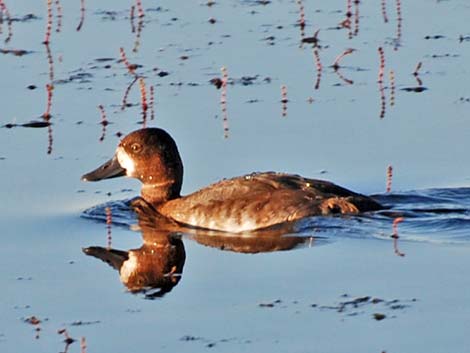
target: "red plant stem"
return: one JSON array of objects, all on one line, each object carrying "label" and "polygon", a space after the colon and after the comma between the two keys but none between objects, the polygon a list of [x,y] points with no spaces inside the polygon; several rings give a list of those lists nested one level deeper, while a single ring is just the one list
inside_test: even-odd
[{"label": "red plant stem", "polygon": [[131,83],[130,83],[125,92],[122,101],[121,110],[125,110],[125,109],[127,105],[127,99],[129,95],[130,91],[133,86],[137,81],[139,77],[137,76],[136,75]]},{"label": "red plant stem", "polygon": [[[8,24],[8,35],[6,39],[5,38],[5,43],[11,42],[10,41],[13,35],[12,25],[12,21],[9,10],[3,0],[0,0],[0,14],[2,17],[0,21],[0,26],[2,21],[3,23],[3,13],[6,16]],[[1,28],[0,29],[0,33],[2,33]]]},{"label": "red plant stem", "polygon": [[390,106],[394,106],[395,104],[395,77],[394,70],[390,70],[389,74],[390,84]]},{"label": "red plant stem", "polygon": [[388,23],[387,9],[386,6],[386,0],[381,0],[381,10],[384,22],[387,23]]},{"label": "red plant stem", "polygon": [[320,84],[322,73],[322,69],[323,69],[320,58],[318,49],[316,47],[313,51],[316,67],[317,77],[316,82],[314,87],[316,91],[317,90],[320,88]]},{"label": "red plant stem", "polygon": [[138,16],[139,18],[143,18],[145,14],[144,15],[144,11],[141,0],[137,0],[136,3],[137,8],[138,12]]},{"label": "red plant stem", "polygon": [[402,17],[401,6],[401,2],[400,0],[396,0],[396,6],[397,22],[396,35],[396,39],[395,43],[394,50],[398,50],[399,45],[400,47],[402,32]]},{"label": "red plant stem", "polygon": [[398,217],[394,219],[393,224],[393,233],[391,237],[393,238],[393,242],[394,250],[395,254],[401,257],[404,257],[405,255],[404,253],[400,252],[400,250],[398,248],[398,241],[399,237],[398,232],[398,224],[404,221],[404,218],[402,217]]},{"label": "red plant stem", "polygon": [[305,24],[306,26],[305,17],[305,13],[304,6],[302,0],[297,0],[297,4],[299,5],[299,19],[298,23],[300,28],[301,34],[301,45],[302,43],[302,39],[304,38],[305,34]]},{"label": "red plant stem", "polygon": [[43,119],[47,122],[49,122],[51,116],[50,112],[51,112],[52,101],[53,91],[53,85],[51,84],[46,84],[47,98],[46,109],[44,113],[43,114]]},{"label": "red plant stem", "polygon": [[85,0],[81,0],[80,5],[80,21],[76,29],[76,31],[80,31],[83,25],[85,17]]},{"label": "red plant stem", "polygon": [[332,66],[333,66],[334,69],[338,69],[340,68],[339,61],[346,56],[351,54],[356,50],[352,48],[349,48],[344,51],[344,52],[337,56]]},{"label": "red plant stem", "polygon": [[359,32],[359,25],[360,15],[359,10],[360,0],[354,0],[355,10],[354,22],[355,26],[354,27],[354,36],[357,36]]},{"label": "red plant stem", "polygon": [[51,35],[53,18],[52,9],[52,0],[47,0],[47,22],[46,29],[45,38],[43,42],[45,44],[49,44]]},{"label": "red plant stem", "polygon": [[154,87],[152,84],[150,87],[150,97],[149,101],[150,107],[151,114],[150,112],[151,118],[150,120],[154,120],[155,116],[155,112],[154,105],[155,104],[154,97]]},{"label": "red plant stem", "polygon": [[81,337],[80,344],[80,352],[82,353],[86,353],[86,347],[87,349],[86,341],[85,337]]},{"label": "red plant stem", "polygon": [[347,6],[346,4],[347,9],[346,14],[346,18],[343,22],[343,26],[346,28],[348,28],[348,38],[351,39],[352,39],[353,34],[352,29],[352,15],[353,17],[352,10],[352,0],[347,0]]},{"label": "red plant stem", "polygon": [[110,208],[108,207],[105,208],[106,220],[107,238],[107,248],[110,249],[111,249],[112,241],[112,213]]},{"label": "red plant stem", "polygon": [[147,100],[147,96],[144,78],[140,77],[139,80],[139,84],[141,96],[141,102],[143,121],[143,126],[145,129],[146,125],[147,115],[148,105]]},{"label": "red plant stem", "polygon": [[282,117],[286,117],[287,115],[287,105],[288,101],[287,94],[287,89],[286,85],[281,85],[281,94],[282,112]]},{"label": "red plant stem", "polygon": [[135,25],[134,21],[135,13],[135,7],[136,6],[132,5],[130,11],[130,17],[131,29],[132,33],[135,33]]},{"label": "red plant stem", "polygon": [[60,0],[55,0],[56,9],[57,13],[57,26],[56,31],[57,33],[61,32],[62,24],[62,19],[63,15],[62,11],[62,7],[60,3]]},{"label": "red plant stem", "polygon": [[35,316],[33,316],[26,318],[24,321],[27,323],[31,324],[34,328],[35,332],[36,332],[35,339],[39,339],[40,337],[41,328],[40,323],[41,325],[41,320]]},{"label": "red plant stem", "polygon": [[228,138],[229,127],[228,124],[227,102],[227,90],[228,76],[227,69],[224,67],[221,68],[222,76],[221,94],[220,101],[223,120],[224,138]]},{"label": "red plant stem", "polygon": [[345,77],[339,70],[340,67],[339,62],[341,59],[347,55],[349,55],[355,51],[355,49],[349,48],[348,47],[342,54],[338,55],[334,62],[332,66],[335,72],[341,80],[347,84],[351,84],[350,85],[354,83],[353,81]]},{"label": "red plant stem", "polygon": [[379,47],[378,50],[379,54],[380,62],[378,77],[379,92],[380,92],[381,105],[380,118],[384,118],[385,114],[386,105],[386,101],[384,85],[383,79],[384,75],[385,65],[385,59],[384,52],[382,47]]},{"label": "red plant stem", "polygon": [[120,47],[120,53],[121,59],[125,65],[128,70],[129,73],[135,75],[135,66],[130,64],[130,63],[127,58],[125,51],[123,47]]},{"label": "red plant stem", "polygon": [[387,167],[387,171],[386,188],[386,192],[389,193],[391,192],[392,188],[393,169],[392,165],[390,165]]},{"label": "red plant stem", "polygon": [[106,132],[106,128],[109,123],[107,119],[106,118],[106,113],[104,108],[102,104],[98,105],[98,109],[100,110],[101,120],[100,124],[102,125],[102,134],[99,140],[100,142],[104,141],[105,136]]}]

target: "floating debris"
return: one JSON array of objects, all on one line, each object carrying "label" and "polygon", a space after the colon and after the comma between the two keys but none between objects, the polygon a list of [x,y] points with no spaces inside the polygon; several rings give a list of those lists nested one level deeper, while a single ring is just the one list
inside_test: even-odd
[{"label": "floating debris", "polygon": [[33,53],[33,51],[31,51],[20,49],[8,49],[0,48],[0,53],[3,54],[12,54],[12,55],[20,57],[26,55]]}]

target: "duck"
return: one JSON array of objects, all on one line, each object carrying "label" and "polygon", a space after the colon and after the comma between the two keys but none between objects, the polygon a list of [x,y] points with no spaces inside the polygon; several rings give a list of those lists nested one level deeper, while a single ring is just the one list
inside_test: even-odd
[{"label": "duck", "polygon": [[383,206],[372,198],[352,191],[328,181],[306,178],[299,175],[276,172],[257,172],[220,181],[185,196],[181,195],[183,176],[183,163],[175,141],[164,129],[151,127],[139,129],[128,134],[120,142],[112,158],[94,170],[82,176],[81,180],[93,182],[116,177],[125,176],[138,179],[142,184],[140,198],[154,210],[158,215],[182,226],[233,233],[251,232],[283,224],[297,221],[303,218],[314,216],[343,215],[347,214],[351,215],[382,210]]}]

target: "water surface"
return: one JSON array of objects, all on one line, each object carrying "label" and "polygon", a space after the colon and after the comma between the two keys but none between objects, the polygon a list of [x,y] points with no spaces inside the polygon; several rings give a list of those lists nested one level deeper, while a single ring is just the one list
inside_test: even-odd
[{"label": "water surface", "polygon": [[[335,29],[345,19],[346,1],[304,2],[307,38],[318,30],[319,52],[323,68],[319,90],[314,90],[317,74],[312,44],[300,45],[299,4],[294,1],[225,1],[210,7],[201,2],[143,1],[145,14],[139,50],[134,54],[135,33],[131,33],[130,1],[87,2],[84,25],[78,33],[79,3],[63,2],[63,31],[51,35],[50,48],[54,65],[52,113],[52,154],[48,154],[48,128],[0,128],[0,184],[2,244],[0,347],[1,352],[62,351],[65,347],[57,330],[65,326],[73,338],[86,337],[88,351],[220,351],[367,352],[466,351],[469,310],[466,297],[470,284],[464,268],[468,268],[469,150],[467,63],[470,52],[467,25],[470,7],[465,1],[401,1],[402,31],[399,49],[394,51],[397,27],[396,1],[387,1],[388,24],[383,22],[379,2],[360,4],[359,33],[349,40],[347,29]],[[92,220],[80,216],[90,207],[138,196],[139,184],[129,178],[84,185],[78,178],[111,156],[118,141],[116,132],[127,133],[141,126],[140,93],[136,84],[128,97],[133,106],[120,110],[124,92],[133,79],[120,59],[119,48],[123,46],[131,63],[143,65],[137,69],[148,85],[155,85],[155,120],[146,124],[167,129],[176,140],[185,165],[184,194],[221,179],[255,171],[276,170],[331,180],[361,193],[372,194],[406,219],[399,226],[398,246],[404,257],[395,254],[391,237],[394,214],[342,218],[311,218],[298,223],[290,236],[306,239],[294,250],[250,254],[227,251],[198,242],[192,235],[181,235],[186,255],[182,275],[172,290],[159,299],[146,300],[143,293],[130,294],[114,269],[82,252],[83,247],[108,245],[102,209]],[[46,85],[51,81],[44,36],[47,14],[44,2],[5,2],[15,20],[33,13],[37,18],[13,21],[13,39],[0,48],[27,50],[24,56],[0,54],[1,125],[41,121],[46,107]],[[111,247],[125,251],[142,247],[142,233],[128,227],[137,221],[128,213],[115,212]],[[220,67],[226,67],[231,81],[227,90],[229,138],[224,140],[219,90],[208,81],[221,76]],[[384,119],[380,119],[379,66],[378,46],[385,51],[384,92],[387,99]],[[340,60],[340,72],[355,83],[349,86],[330,68],[336,57],[350,47],[356,51]],[[387,165],[394,165],[392,194],[384,195]],[[104,105],[109,123],[102,143],[99,105]],[[42,320],[39,340],[34,327],[22,320],[34,316]],[[287,116],[282,118],[281,85],[287,86]],[[390,68],[395,72],[395,105],[391,106]],[[412,90],[420,86],[413,73],[419,61],[423,92]],[[356,305],[343,303],[365,297],[371,298]],[[69,351],[78,351],[79,342],[74,342]],[[376,313],[386,315],[381,321],[374,319]],[[4,22],[1,40],[8,31]]]}]

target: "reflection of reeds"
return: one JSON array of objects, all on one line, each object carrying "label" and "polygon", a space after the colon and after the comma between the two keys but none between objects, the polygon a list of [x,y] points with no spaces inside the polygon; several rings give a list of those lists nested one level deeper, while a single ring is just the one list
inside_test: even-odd
[{"label": "reflection of reeds", "polygon": [[385,23],[388,23],[387,9],[386,6],[386,0],[381,0],[381,10],[383,19]]},{"label": "reflection of reeds", "polygon": [[47,98],[46,109],[44,113],[43,114],[43,120],[47,123],[48,135],[48,145],[47,154],[51,154],[52,152],[53,141],[52,128],[50,121],[51,115],[52,99],[54,86],[51,84],[46,84]]},{"label": "reflection of reeds", "polygon": [[385,114],[386,106],[386,101],[384,85],[383,79],[384,75],[385,65],[385,59],[384,52],[382,47],[379,47],[378,50],[380,62],[379,70],[378,75],[378,83],[380,95],[381,103],[380,118],[384,118]]},{"label": "reflection of reeds", "polygon": [[389,74],[390,88],[390,106],[394,106],[395,104],[395,75],[394,70],[390,70]]},{"label": "reflection of reeds", "polygon": [[128,103],[127,102],[128,97],[131,90],[133,86],[137,81],[138,80],[138,76],[135,76],[133,80],[128,86],[126,89],[125,93],[124,93],[122,101],[121,110],[125,110],[125,107],[126,109]]},{"label": "reflection of reeds", "polygon": [[146,125],[147,115],[148,105],[147,100],[147,96],[144,78],[140,76],[139,80],[139,84],[141,99],[142,116],[143,120],[143,126],[145,129]]},{"label": "reflection of reeds", "polygon": [[422,66],[422,62],[418,62],[417,66],[416,67],[414,73],[413,71],[413,75],[417,81],[418,85],[418,86],[422,86],[422,81],[419,76],[419,70],[420,70]]},{"label": "reflection of reeds", "polygon": [[359,32],[359,27],[360,15],[359,8],[360,4],[360,0],[354,0],[355,9],[354,20],[354,36],[357,36]]},{"label": "reflection of reeds", "polygon": [[62,353],[67,353],[68,351],[69,346],[76,340],[71,337],[70,337],[66,329],[64,328],[65,329],[60,329],[56,332],[59,334],[64,336],[64,340],[63,341],[65,344],[64,352]]},{"label": "reflection of reeds", "polygon": [[313,51],[313,55],[315,60],[316,70],[317,76],[314,88],[317,90],[320,88],[321,77],[322,73],[322,65],[319,54],[319,51],[316,47]]},{"label": "reflection of reeds", "polygon": [[48,61],[49,79],[51,83],[54,81],[54,63],[52,54],[49,43],[48,41],[46,44],[45,42],[47,61]]},{"label": "reflection of reeds", "polygon": [[288,101],[287,94],[287,86],[285,85],[281,85],[281,95],[282,113],[282,117],[286,117],[287,115],[287,105]]},{"label": "reflection of reeds", "polygon": [[56,31],[57,33],[61,32],[62,24],[62,16],[63,18],[62,7],[60,1],[61,0],[55,0],[56,9],[57,13],[57,26]]},{"label": "reflection of reeds", "polygon": [[127,58],[124,48],[121,47],[120,50],[121,61],[122,61],[131,75],[134,75],[134,78],[132,82],[127,87],[122,100],[121,110],[125,110],[125,109],[127,105],[127,100],[132,87],[136,83],[139,78],[135,71],[136,67],[136,65],[130,63]]},{"label": "reflection of reeds", "polygon": [[150,120],[154,120],[155,116],[155,109],[154,104],[155,106],[154,91],[154,87],[152,84],[150,87],[150,96],[149,100],[150,110],[150,116],[151,116]]},{"label": "reflection of reeds", "polygon": [[53,139],[52,130],[52,126],[50,123],[47,127],[48,131],[48,145],[47,154],[51,154],[52,153]]},{"label": "reflection of reeds", "polygon": [[392,185],[393,169],[392,165],[389,165],[387,168],[386,188],[386,192],[389,193],[390,193],[392,189]]},{"label": "reflection of reeds", "polygon": [[53,16],[52,9],[52,0],[48,0],[47,3],[47,22],[46,27],[45,38],[43,42],[45,44],[49,44],[50,40],[51,33],[52,29]]},{"label": "reflection of reeds", "polygon": [[143,28],[143,23],[144,25],[143,19],[145,15],[141,0],[137,0],[136,3],[137,10],[138,14],[138,20],[136,34],[133,52],[137,52],[140,46],[141,37],[141,33]]},{"label": "reflection of reeds", "polygon": [[135,5],[132,5],[130,9],[130,19],[131,29],[132,33],[135,33],[135,25],[134,21],[135,13]]},{"label": "reflection of reeds", "polygon": [[400,0],[396,0],[396,10],[397,20],[396,37],[395,41],[394,50],[397,50],[401,43],[402,29],[402,17],[401,6],[401,2]]},{"label": "reflection of reeds", "polygon": [[220,102],[223,119],[224,138],[228,138],[229,127],[228,124],[227,102],[227,91],[228,75],[226,67],[222,67],[221,70],[222,74],[221,85],[221,93]]},{"label": "reflection of reeds", "polygon": [[112,241],[112,214],[110,206],[105,208],[106,219],[107,239],[107,248],[108,250],[111,249]]},{"label": "reflection of reeds", "polygon": [[354,83],[354,81],[345,77],[338,69],[335,69],[334,71],[341,80],[345,83],[349,85],[355,84]]},{"label": "reflection of reeds", "polygon": [[83,25],[85,17],[85,0],[81,0],[80,5],[80,21],[76,29],[76,31],[80,31]]},{"label": "reflection of reeds", "polygon": [[0,0],[0,35],[2,32],[1,26],[3,22],[3,15],[5,15],[7,21],[8,31],[8,35],[5,40],[5,43],[11,42],[10,41],[13,35],[12,24],[12,19],[10,15],[10,13],[6,5],[3,0]]},{"label": "reflection of reeds", "polygon": [[394,249],[395,254],[401,257],[403,257],[406,255],[398,249],[398,241],[399,237],[398,232],[398,224],[404,221],[404,218],[402,217],[398,217],[394,219],[393,224],[393,232],[392,236]]},{"label": "reflection of reeds", "polygon": [[107,119],[106,118],[106,113],[103,105],[99,104],[101,105],[98,105],[98,110],[99,108],[101,118],[100,123],[102,126],[102,134],[99,139],[100,142],[104,141],[106,132],[106,128],[109,123]]}]

